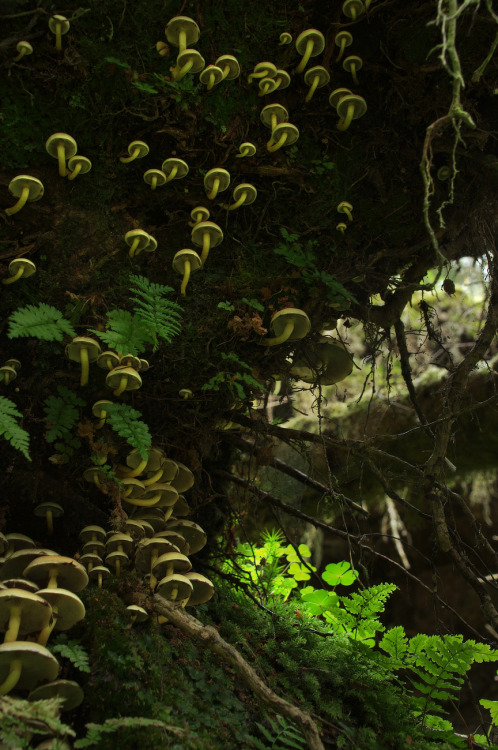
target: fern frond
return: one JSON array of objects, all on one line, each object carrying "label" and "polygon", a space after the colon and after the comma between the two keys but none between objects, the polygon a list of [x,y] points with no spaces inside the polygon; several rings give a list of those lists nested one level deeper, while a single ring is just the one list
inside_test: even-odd
[{"label": "fern frond", "polygon": [[61,312],[55,308],[44,303],[37,305],[28,305],[23,308],[19,308],[10,316],[9,321],[8,338],[27,337],[33,337],[47,341],[62,341],[64,334],[75,338],[76,334],[70,322],[64,319]]},{"label": "fern frond", "polygon": [[18,410],[14,402],[7,398],[0,396],[0,436],[9,441],[12,446],[18,450],[29,460],[31,460],[29,453],[29,433],[18,425],[17,419],[23,416]]},{"label": "fern frond", "polygon": [[271,732],[259,723],[255,724],[268,742],[271,743],[269,747],[273,750],[304,750],[306,747],[306,741],[301,731],[296,728],[283,717],[277,714],[275,722],[271,717],[266,717],[271,728]]},{"label": "fern frond", "polygon": [[67,434],[74,426],[79,418],[79,407],[85,407],[85,402],[72,391],[62,386],[57,387],[58,396],[52,395],[45,400],[45,408],[44,406],[45,417],[48,427],[46,434],[46,441],[51,443]]},{"label": "fern frond", "polygon": [[74,742],[74,748],[84,748],[96,746],[101,744],[102,735],[114,733],[122,729],[134,729],[154,727],[169,731],[180,737],[184,735],[184,731],[179,728],[170,726],[163,721],[141,717],[118,717],[120,718],[108,719],[102,724],[90,723],[86,724],[88,731],[85,738],[79,739]]},{"label": "fern frond", "polygon": [[130,445],[138,450],[142,458],[147,458],[151,445],[152,439],[147,425],[141,420],[142,414],[128,405],[116,403],[106,407],[109,415],[107,422],[121,437],[125,438]]},{"label": "fern frond", "polygon": [[87,652],[76,640],[70,640],[50,646],[51,647],[51,652],[60,654],[64,658],[68,659],[73,665],[78,670],[85,673],[90,673],[89,657]]},{"label": "fern frond", "polygon": [[102,340],[110,348],[121,354],[131,354],[137,356],[145,350],[147,344],[153,344],[153,339],[149,330],[142,320],[133,315],[129,312],[121,309],[114,309],[107,313],[107,326],[104,332],[93,329],[89,329]]},{"label": "fern frond", "polygon": [[162,339],[168,342],[181,331],[181,315],[183,308],[173,301],[166,299],[167,295],[174,291],[173,288],[159,284],[152,283],[145,277],[131,274],[130,279],[132,295],[131,300],[136,303],[134,310],[136,316],[146,327],[153,339],[153,349],[156,350],[158,346],[158,339]]}]

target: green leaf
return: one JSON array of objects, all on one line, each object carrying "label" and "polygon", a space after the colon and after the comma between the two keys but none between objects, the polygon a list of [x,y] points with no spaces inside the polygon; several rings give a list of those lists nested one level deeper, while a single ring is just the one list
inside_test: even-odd
[{"label": "green leaf", "polygon": [[148,426],[141,420],[142,414],[126,404],[115,403],[107,405],[106,408],[109,414],[107,422],[121,437],[125,438],[130,445],[138,450],[142,458],[146,459],[150,450],[152,441]]},{"label": "green leaf", "polygon": [[18,425],[17,419],[21,418],[22,414],[18,410],[14,402],[5,397],[0,396],[0,437],[4,437],[12,446],[18,450],[29,460],[31,460],[29,453],[29,433]]},{"label": "green leaf", "polygon": [[358,572],[354,570],[351,570],[351,566],[349,562],[345,561],[340,561],[342,562],[328,564],[322,573],[322,577],[325,582],[331,586],[335,586],[339,584],[344,585],[350,585],[355,582],[358,577]]},{"label": "green leaf", "polygon": [[27,337],[32,337],[47,341],[62,341],[64,334],[75,338],[76,334],[70,322],[64,319],[61,312],[55,308],[44,303],[40,303],[38,306],[32,305],[17,309],[9,318],[8,338]]},{"label": "green leaf", "polygon": [[88,329],[99,337],[110,348],[121,354],[131,354],[137,356],[145,351],[147,344],[154,343],[149,330],[143,322],[135,317],[130,312],[120,309],[114,309],[107,313],[108,318],[106,331],[102,332],[94,329]]},{"label": "green leaf", "polygon": [[79,407],[84,407],[86,403],[72,391],[63,386],[57,386],[58,396],[52,395],[45,400],[45,417],[48,427],[45,437],[47,442],[52,443],[57,439],[67,435],[79,419],[80,413]]}]

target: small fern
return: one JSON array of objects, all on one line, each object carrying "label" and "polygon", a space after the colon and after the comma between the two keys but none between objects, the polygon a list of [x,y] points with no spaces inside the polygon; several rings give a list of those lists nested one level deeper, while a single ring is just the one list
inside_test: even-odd
[{"label": "small fern", "polygon": [[130,353],[137,356],[150,346],[156,351],[161,340],[171,342],[172,338],[180,332],[180,315],[182,308],[177,303],[165,298],[174,289],[160,284],[151,283],[146,277],[131,275],[130,278],[132,295],[130,299],[136,303],[133,314],[128,311],[120,309],[111,310],[107,315],[106,331],[90,330],[95,334],[109,347],[121,354]]},{"label": "small fern", "polygon": [[106,407],[109,414],[107,422],[121,437],[125,438],[130,445],[138,450],[142,458],[146,458],[151,447],[152,439],[147,425],[141,420],[142,414],[126,404],[115,403]]},{"label": "small fern", "polygon": [[14,402],[5,397],[0,396],[0,436],[9,441],[12,446],[18,450],[29,460],[31,460],[29,453],[29,433],[18,425],[17,419],[21,418],[22,414],[18,410]]},{"label": "small fern", "polygon": [[27,337],[32,337],[47,341],[62,341],[65,334],[74,338],[76,334],[70,322],[65,319],[60,311],[53,307],[44,303],[37,305],[28,305],[23,308],[19,308],[10,316],[9,321],[8,338]]},{"label": "small fern", "polygon": [[80,413],[79,407],[85,407],[85,402],[72,391],[62,385],[57,387],[58,396],[52,395],[45,400],[44,412],[48,428],[45,437],[46,441],[51,443],[58,439],[66,436],[75,425],[79,418]]},{"label": "small fern", "polygon": [[137,303],[134,309],[135,315],[146,327],[150,333],[154,352],[158,347],[160,338],[170,343],[172,338],[180,332],[181,313],[184,309],[173,301],[166,299],[167,295],[174,291],[172,287],[151,283],[146,277],[130,274],[131,292],[136,295],[130,299]]},{"label": "small fern", "polygon": [[58,641],[63,641],[51,646],[51,652],[60,654],[64,658],[68,659],[73,665],[77,669],[82,672],[87,673],[91,673],[88,654],[84,648],[75,640],[67,640],[64,635],[64,639],[60,636]]},{"label": "small fern", "polygon": [[115,733],[122,729],[135,729],[153,727],[162,729],[183,737],[184,731],[176,727],[171,727],[162,721],[158,720],[141,717],[119,717],[121,718],[108,719],[102,724],[90,723],[86,724],[88,731],[85,738],[79,739],[74,742],[74,748],[85,748],[100,745],[102,739],[102,735]]},{"label": "small fern", "polygon": [[270,732],[264,725],[257,723],[256,725],[269,744],[264,744],[255,738],[252,738],[252,742],[258,750],[305,750],[306,746],[306,741],[301,731],[297,729],[282,716],[277,714],[275,721],[267,717],[268,722],[272,731]]}]

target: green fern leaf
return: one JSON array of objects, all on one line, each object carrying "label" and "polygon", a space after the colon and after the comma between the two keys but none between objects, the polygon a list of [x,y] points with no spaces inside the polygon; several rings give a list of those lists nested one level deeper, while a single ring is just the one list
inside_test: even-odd
[{"label": "green fern leaf", "polygon": [[88,730],[86,737],[75,741],[74,748],[85,748],[94,746],[100,744],[103,734],[109,734],[114,733],[122,729],[134,729],[152,727],[160,728],[172,732],[177,735],[183,736],[183,731],[176,727],[171,727],[164,723],[163,721],[141,717],[121,717],[113,719],[108,719],[102,724],[88,723],[86,726]]},{"label": "green fern leaf", "polygon": [[18,450],[29,460],[31,460],[29,453],[29,433],[18,425],[17,419],[23,416],[18,410],[14,402],[7,398],[0,396],[0,436],[9,441],[12,446]]},{"label": "green fern leaf", "polygon": [[131,293],[137,295],[129,298],[137,304],[134,308],[136,316],[149,332],[153,343],[153,351],[157,349],[159,343],[158,339],[163,339],[169,343],[181,330],[181,314],[183,307],[165,297],[175,290],[170,287],[159,284],[151,283],[146,277],[130,274]]},{"label": "green fern leaf", "polygon": [[127,311],[120,309],[115,309],[107,313],[107,326],[104,332],[93,329],[89,329],[102,340],[110,348],[121,354],[131,354],[137,356],[144,351],[147,345],[153,343],[152,337],[146,325],[138,318]]},{"label": "green fern leaf", "polygon": [[44,303],[40,303],[38,306],[32,305],[17,309],[9,318],[8,338],[27,337],[32,337],[47,341],[62,341],[64,334],[75,338],[76,334],[70,322],[64,319],[61,312],[55,308]]},{"label": "green fern leaf", "polygon": [[48,427],[45,438],[47,442],[51,443],[67,434],[74,426],[79,418],[79,407],[85,407],[85,402],[73,392],[63,386],[58,386],[57,389],[59,396],[51,395],[45,401],[45,417]]},{"label": "green fern leaf", "polygon": [[68,659],[73,665],[77,669],[82,672],[87,673],[91,673],[88,654],[86,651],[77,641],[71,640],[51,646],[51,652],[60,654],[64,658]]},{"label": "green fern leaf", "polygon": [[142,416],[140,412],[125,404],[115,403],[106,407],[109,414],[107,422],[121,437],[125,438],[130,445],[138,450],[142,458],[146,459],[150,450],[152,439],[147,425],[141,420]]},{"label": "green fern leaf", "polygon": [[403,626],[396,626],[389,629],[384,635],[379,644],[379,647],[395,660],[396,664],[402,665],[408,647],[407,640]]}]

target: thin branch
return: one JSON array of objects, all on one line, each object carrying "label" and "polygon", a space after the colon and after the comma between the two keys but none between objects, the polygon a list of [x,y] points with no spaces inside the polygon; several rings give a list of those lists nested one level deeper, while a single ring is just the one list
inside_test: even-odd
[{"label": "thin branch", "polygon": [[207,648],[219,656],[223,662],[229,664],[260,699],[275,711],[299,726],[306,739],[309,750],[324,750],[317,725],[308,713],[280,697],[262,681],[255,671],[232,645],[223,639],[214,627],[204,625],[178,605],[168,601],[157,594],[154,597],[154,609],[156,613],[165,617],[174,625],[197,641],[203,648]]}]

